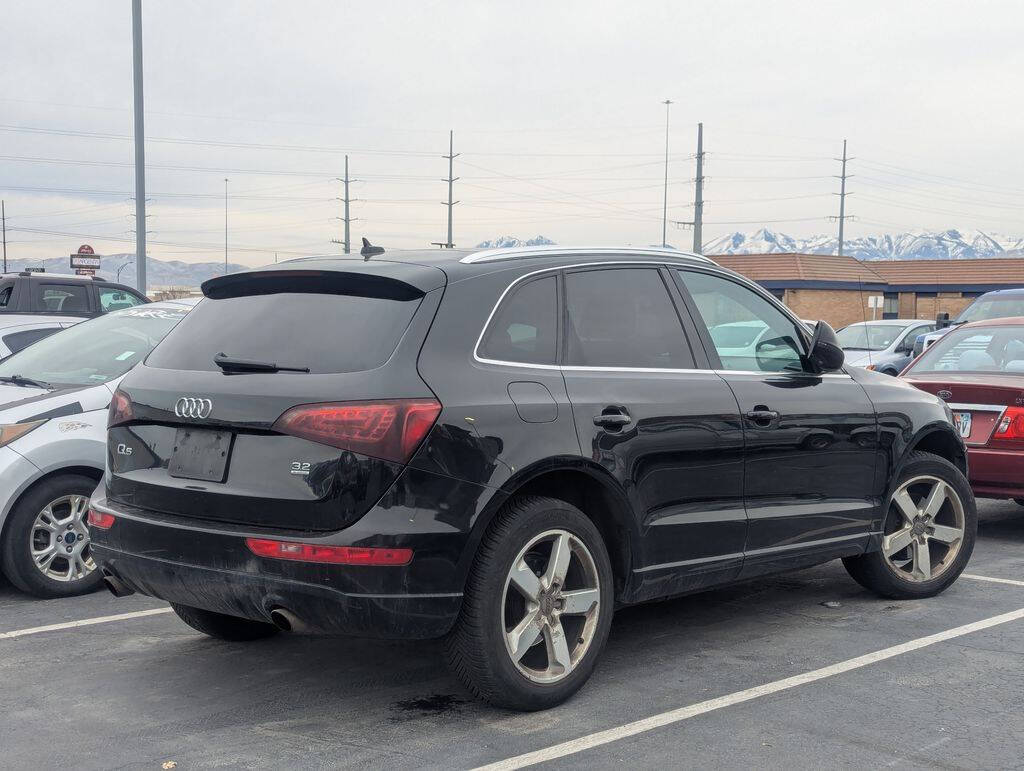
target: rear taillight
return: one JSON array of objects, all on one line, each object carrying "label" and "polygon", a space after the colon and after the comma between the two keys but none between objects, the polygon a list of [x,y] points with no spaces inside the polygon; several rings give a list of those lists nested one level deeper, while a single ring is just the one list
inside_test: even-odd
[{"label": "rear taillight", "polygon": [[406,548],[379,548],[344,546],[334,546],[263,539],[248,538],[245,543],[251,552],[260,557],[284,560],[336,564],[375,566],[399,566],[408,564],[412,560],[413,550]]},{"label": "rear taillight", "polygon": [[133,407],[130,397],[124,392],[120,390],[116,390],[112,398],[109,409],[108,418],[108,428],[127,422],[133,419]]},{"label": "rear taillight", "polygon": [[104,530],[108,530],[112,527],[116,520],[114,515],[107,513],[98,511],[94,509],[88,509],[87,521],[89,526]]},{"label": "rear taillight", "polygon": [[1020,407],[1007,407],[999,421],[992,438],[1000,440],[1024,440],[1024,408]]},{"label": "rear taillight", "polygon": [[275,431],[371,456],[402,463],[407,462],[430,430],[441,411],[440,403],[432,399],[418,400],[392,400],[373,402],[327,403],[296,406],[287,411],[272,425]]}]

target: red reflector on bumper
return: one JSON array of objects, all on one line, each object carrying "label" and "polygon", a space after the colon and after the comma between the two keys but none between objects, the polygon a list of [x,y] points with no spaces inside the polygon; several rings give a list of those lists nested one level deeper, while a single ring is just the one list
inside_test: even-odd
[{"label": "red reflector on bumper", "polygon": [[246,538],[246,545],[256,556],[286,560],[338,564],[381,566],[396,566],[409,564],[414,552],[407,548],[378,548],[324,545],[281,541],[266,539]]},{"label": "red reflector on bumper", "polygon": [[105,530],[109,529],[115,523],[116,519],[114,515],[97,511],[94,509],[89,509],[87,517],[87,522],[90,527],[94,527]]}]

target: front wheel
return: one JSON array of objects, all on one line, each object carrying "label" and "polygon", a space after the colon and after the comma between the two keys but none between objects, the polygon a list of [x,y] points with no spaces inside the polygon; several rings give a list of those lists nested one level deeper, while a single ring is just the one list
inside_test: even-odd
[{"label": "front wheel", "polygon": [[965,568],[973,551],[977,527],[976,503],[968,481],[951,462],[929,453],[915,452],[908,458],[889,498],[884,520],[880,548],[872,552],[843,560],[846,569],[858,583],[882,596],[895,599],[917,599],[937,595],[953,583]]},{"label": "front wheel", "polygon": [[603,539],[593,522],[573,506],[557,499],[530,496],[514,499],[498,514],[481,543],[468,582],[460,616],[446,643],[446,655],[453,670],[473,693],[495,706],[528,711],[551,708],[571,697],[589,678],[608,638],[613,608],[613,580],[610,562]]}]

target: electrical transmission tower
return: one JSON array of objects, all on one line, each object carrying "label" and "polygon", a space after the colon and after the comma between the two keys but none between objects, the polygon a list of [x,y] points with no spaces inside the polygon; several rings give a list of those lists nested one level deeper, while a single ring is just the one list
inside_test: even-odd
[{"label": "electrical transmission tower", "polygon": [[846,191],[846,180],[853,176],[846,173],[847,162],[855,159],[847,157],[847,140],[843,140],[843,154],[841,158],[835,158],[836,161],[841,161],[841,175],[835,176],[841,180],[841,191],[837,194],[840,199],[840,208],[838,217],[833,216],[828,218],[831,220],[838,220],[838,237],[837,256],[843,256],[844,242],[844,226],[846,219],[854,219],[853,215],[847,215],[845,212],[845,198],[848,194]]},{"label": "electrical transmission tower", "polygon": [[671,223],[678,227],[693,227],[693,252],[701,255],[703,250],[702,241],[703,207],[704,203],[703,188],[705,178],[703,170],[703,165],[705,153],[703,149],[703,124],[698,122],[695,189],[694,210],[694,219],[690,221],[675,221]]},{"label": "electrical transmission tower", "polygon": [[331,239],[331,243],[343,245],[343,254],[349,254],[351,242],[350,237],[350,224],[352,220],[350,216],[350,203],[359,199],[351,199],[349,195],[349,187],[350,183],[348,163],[348,157],[346,154],[344,165],[344,177],[336,179],[344,184],[344,197],[336,199],[344,203],[344,215],[340,218],[344,223],[344,236],[343,240]]},{"label": "electrical transmission tower", "polygon": [[460,154],[454,154],[453,149],[453,131],[450,131],[450,137],[449,154],[443,157],[449,161],[449,173],[447,179],[441,181],[448,182],[448,200],[440,203],[448,207],[447,220],[447,242],[433,242],[431,244],[450,249],[454,248],[453,237],[452,212],[453,207],[460,201],[453,201],[453,182],[460,178],[453,177],[453,160]]}]

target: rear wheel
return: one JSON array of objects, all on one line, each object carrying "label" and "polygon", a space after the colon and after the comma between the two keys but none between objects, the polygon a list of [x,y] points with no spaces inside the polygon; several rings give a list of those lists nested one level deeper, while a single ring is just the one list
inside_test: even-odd
[{"label": "rear wheel", "polygon": [[911,599],[935,596],[953,583],[966,566],[973,550],[977,525],[976,504],[968,482],[959,469],[943,458],[926,453],[913,453],[907,461],[888,500],[880,549],[861,556],[843,559],[844,564],[851,576],[863,586],[883,596],[898,599]]},{"label": "rear wheel", "polygon": [[103,581],[91,556],[89,533],[86,520],[90,497],[97,484],[94,479],[78,474],[66,474],[47,478],[26,492],[11,511],[0,547],[0,562],[7,577],[19,589],[42,598],[55,598],[79,595],[97,590]]},{"label": "rear wheel", "polygon": [[171,607],[181,620],[198,631],[215,638],[230,641],[249,641],[269,637],[280,631],[272,624],[223,614],[174,603],[171,603]]},{"label": "rear wheel", "polygon": [[469,579],[460,617],[445,646],[450,666],[471,691],[495,706],[521,710],[535,710],[553,707],[573,695],[589,678],[608,638],[613,606],[612,572],[605,545],[595,525],[574,506],[552,498],[524,497],[513,500],[500,512],[483,539]]}]

